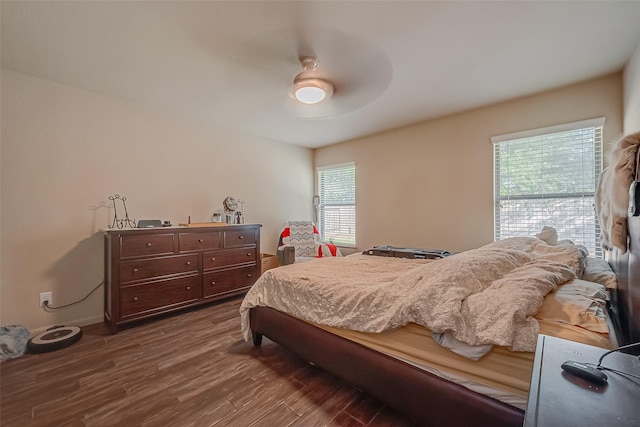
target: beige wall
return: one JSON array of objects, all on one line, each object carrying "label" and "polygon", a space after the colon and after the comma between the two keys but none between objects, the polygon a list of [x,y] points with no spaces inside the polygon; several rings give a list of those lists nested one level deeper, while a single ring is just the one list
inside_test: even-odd
[{"label": "beige wall", "polygon": [[446,249],[458,251],[477,247],[493,240],[493,156],[491,136],[597,117],[606,116],[604,135],[605,144],[619,137],[622,131],[622,74],[616,73],[599,79],[524,98],[502,103],[401,128],[396,130],[317,149],[315,155],[315,167],[356,161],[357,244],[359,250],[382,244]]},{"label": "beige wall", "polygon": [[245,201],[246,222],[262,224],[262,251],[274,253],[281,227],[290,219],[312,219],[313,170],[311,150],[218,129],[160,112],[149,110],[128,102],[8,71],[1,70],[1,230],[0,325],[21,324],[31,329],[58,324],[83,324],[102,321],[103,289],[78,305],[51,313],[44,312],[38,305],[39,292],[53,291],[54,304],[63,304],[83,298],[103,277],[103,239],[95,233],[111,224],[113,213],[107,196],[117,194],[126,196],[129,215],[136,219],[158,219],[184,223],[190,215],[193,222],[210,221],[213,210],[220,209],[225,196],[233,195]]},{"label": "beige wall", "polygon": [[640,40],[634,52],[624,71],[624,133],[628,134],[640,131]]}]

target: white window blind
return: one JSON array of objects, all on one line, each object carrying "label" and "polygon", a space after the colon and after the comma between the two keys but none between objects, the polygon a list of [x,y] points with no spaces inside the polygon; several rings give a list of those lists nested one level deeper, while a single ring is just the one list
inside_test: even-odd
[{"label": "white window blind", "polygon": [[356,247],[355,223],[355,163],[319,168],[318,172],[320,232],[322,241],[337,244],[335,245]]},{"label": "white window blind", "polygon": [[492,138],[494,146],[494,240],[517,236],[532,236],[539,232],[543,226],[551,226],[557,230],[559,239],[571,239],[574,243],[586,246],[592,256],[602,257],[602,251],[598,239],[600,228],[595,209],[595,192],[598,177],[602,169],[602,129],[605,118],[600,118],[513,134],[499,136]]}]

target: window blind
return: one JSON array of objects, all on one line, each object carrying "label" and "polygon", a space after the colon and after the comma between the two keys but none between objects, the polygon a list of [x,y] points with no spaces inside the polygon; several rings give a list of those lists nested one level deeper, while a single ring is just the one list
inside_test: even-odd
[{"label": "window blind", "polygon": [[496,137],[492,138],[494,152],[494,240],[517,236],[535,235],[545,226],[552,226],[557,230],[559,239],[571,239],[574,243],[586,246],[592,256],[602,257],[602,251],[598,239],[600,228],[595,209],[595,192],[598,177],[602,169],[602,129],[605,118],[600,118],[553,127]]},{"label": "window blind", "polygon": [[335,245],[356,247],[355,221],[355,162],[341,165],[319,168],[318,173],[320,231],[322,241],[337,244]]}]

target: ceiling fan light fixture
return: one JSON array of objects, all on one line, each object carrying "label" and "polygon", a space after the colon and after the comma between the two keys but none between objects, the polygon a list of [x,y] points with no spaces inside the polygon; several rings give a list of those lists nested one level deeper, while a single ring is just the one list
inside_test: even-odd
[{"label": "ceiling fan light fixture", "polygon": [[298,101],[305,104],[316,104],[332,96],[333,94],[333,85],[330,83],[324,80],[316,78],[303,78],[294,80],[293,95]]}]

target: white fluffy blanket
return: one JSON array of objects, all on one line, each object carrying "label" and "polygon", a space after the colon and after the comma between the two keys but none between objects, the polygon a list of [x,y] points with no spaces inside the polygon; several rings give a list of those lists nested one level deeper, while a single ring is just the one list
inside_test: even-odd
[{"label": "white fluffy blanket", "polygon": [[415,260],[370,256],[357,254],[342,258],[324,258],[301,264],[296,264],[269,270],[261,277],[247,294],[240,308],[242,332],[246,340],[250,339],[248,310],[255,306],[269,306],[302,319],[331,326],[367,332],[378,332],[399,327],[411,322],[425,326],[435,332],[449,332],[456,339],[471,345],[497,344],[517,351],[534,351],[539,327],[533,316],[541,306],[544,296],[559,285],[580,275],[585,261],[586,249],[569,243],[552,246],[535,237],[507,239],[437,261]]}]

